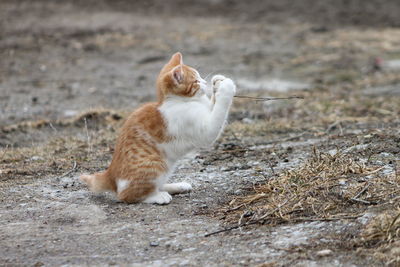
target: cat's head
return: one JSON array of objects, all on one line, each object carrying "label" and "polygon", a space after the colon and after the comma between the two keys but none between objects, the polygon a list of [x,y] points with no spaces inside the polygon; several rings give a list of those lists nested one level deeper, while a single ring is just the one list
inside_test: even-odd
[{"label": "cat's head", "polygon": [[200,96],[205,94],[207,90],[207,84],[205,80],[201,78],[197,70],[189,66],[184,64],[182,58],[182,54],[178,52],[173,55],[170,60],[162,69],[157,80],[157,85],[159,101],[161,102],[167,97],[172,96],[191,97]]}]

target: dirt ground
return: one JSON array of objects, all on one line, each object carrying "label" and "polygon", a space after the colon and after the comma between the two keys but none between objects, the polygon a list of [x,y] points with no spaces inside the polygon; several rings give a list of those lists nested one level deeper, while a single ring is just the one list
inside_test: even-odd
[{"label": "dirt ground", "polygon": [[[0,6],[0,266],[116,265],[132,266],[400,266],[400,231],[386,239],[366,239],[367,228],[380,215],[400,208],[400,22],[398,1],[245,1],[219,0],[197,1],[52,1],[48,0],[26,1],[3,0]],[[175,51],[182,52],[186,64],[196,67],[208,81],[216,72],[230,77],[238,84],[238,94],[256,97],[280,97],[295,95],[305,98],[282,101],[259,102],[247,99],[235,99],[228,125],[222,137],[211,148],[202,150],[182,160],[171,180],[191,182],[195,190],[189,194],[175,196],[170,204],[166,206],[120,204],[112,194],[93,194],[76,178],[82,173],[106,169],[111,159],[115,138],[126,115],[139,105],[155,98],[155,80],[160,69]],[[332,194],[327,196],[326,203],[336,203],[340,208],[314,212],[320,216],[282,214],[279,221],[260,220],[253,224],[220,233],[213,233],[261,216],[266,209],[265,203],[246,199],[259,191],[265,183],[300,171],[316,152],[328,155],[343,155],[360,170],[347,169],[339,175]],[[307,201],[317,200],[318,195],[308,195]],[[261,192],[262,199],[269,197]]]}]

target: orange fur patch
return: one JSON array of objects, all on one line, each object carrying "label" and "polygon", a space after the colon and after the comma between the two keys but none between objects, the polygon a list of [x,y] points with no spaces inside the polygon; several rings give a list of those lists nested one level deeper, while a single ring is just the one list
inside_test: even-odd
[{"label": "orange fur patch", "polygon": [[[182,63],[182,55],[179,53],[175,53],[170,60],[162,69],[157,80],[158,99],[160,104],[164,100],[166,96],[171,95],[177,95],[185,97],[193,97],[200,88],[197,80],[196,71],[192,68]],[[173,69],[181,64],[183,75],[183,80],[178,85],[174,80],[173,73]]]}]

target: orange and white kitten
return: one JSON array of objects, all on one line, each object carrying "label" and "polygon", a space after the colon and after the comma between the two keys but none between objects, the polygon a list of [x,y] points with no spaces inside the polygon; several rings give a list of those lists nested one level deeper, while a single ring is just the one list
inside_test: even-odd
[{"label": "orange and white kitten", "polygon": [[[212,78],[212,88],[207,88],[207,84],[195,69],[183,64],[181,53],[176,53],[162,69],[157,80],[158,102],[148,103],[135,110],[127,119],[123,126],[119,135],[111,164],[106,171],[80,177],[89,187],[93,192],[110,191],[115,192],[120,200],[129,203],[139,202],[161,204],[168,204],[172,199],[171,194],[184,193],[192,190],[191,185],[185,182],[177,183],[166,183],[175,166],[176,162],[186,154],[198,148],[209,146],[215,141],[223,130],[236,88],[232,80],[218,74]],[[212,95],[211,100],[207,95]]]}]

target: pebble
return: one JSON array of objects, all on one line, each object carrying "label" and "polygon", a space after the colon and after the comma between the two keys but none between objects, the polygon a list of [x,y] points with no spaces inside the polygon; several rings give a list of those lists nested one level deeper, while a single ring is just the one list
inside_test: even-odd
[{"label": "pebble", "polygon": [[154,241],[150,242],[150,244],[151,247],[156,247],[160,245],[158,244],[160,243]]},{"label": "pebble", "polygon": [[316,253],[317,256],[322,257],[329,256],[333,254],[333,251],[329,249],[323,249],[325,250],[321,250]]},{"label": "pebble", "polygon": [[44,160],[43,159],[43,158],[39,156],[33,156],[29,159],[32,161]]},{"label": "pebble", "polygon": [[254,120],[253,120],[249,118],[244,118],[243,117],[242,122],[246,124],[250,124],[254,123]]},{"label": "pebble", "polygon": [[68,117],[72,117],[77,115],[78,113],[78,111],[74,110],[65,110],[64,112],[64,116]]}]

